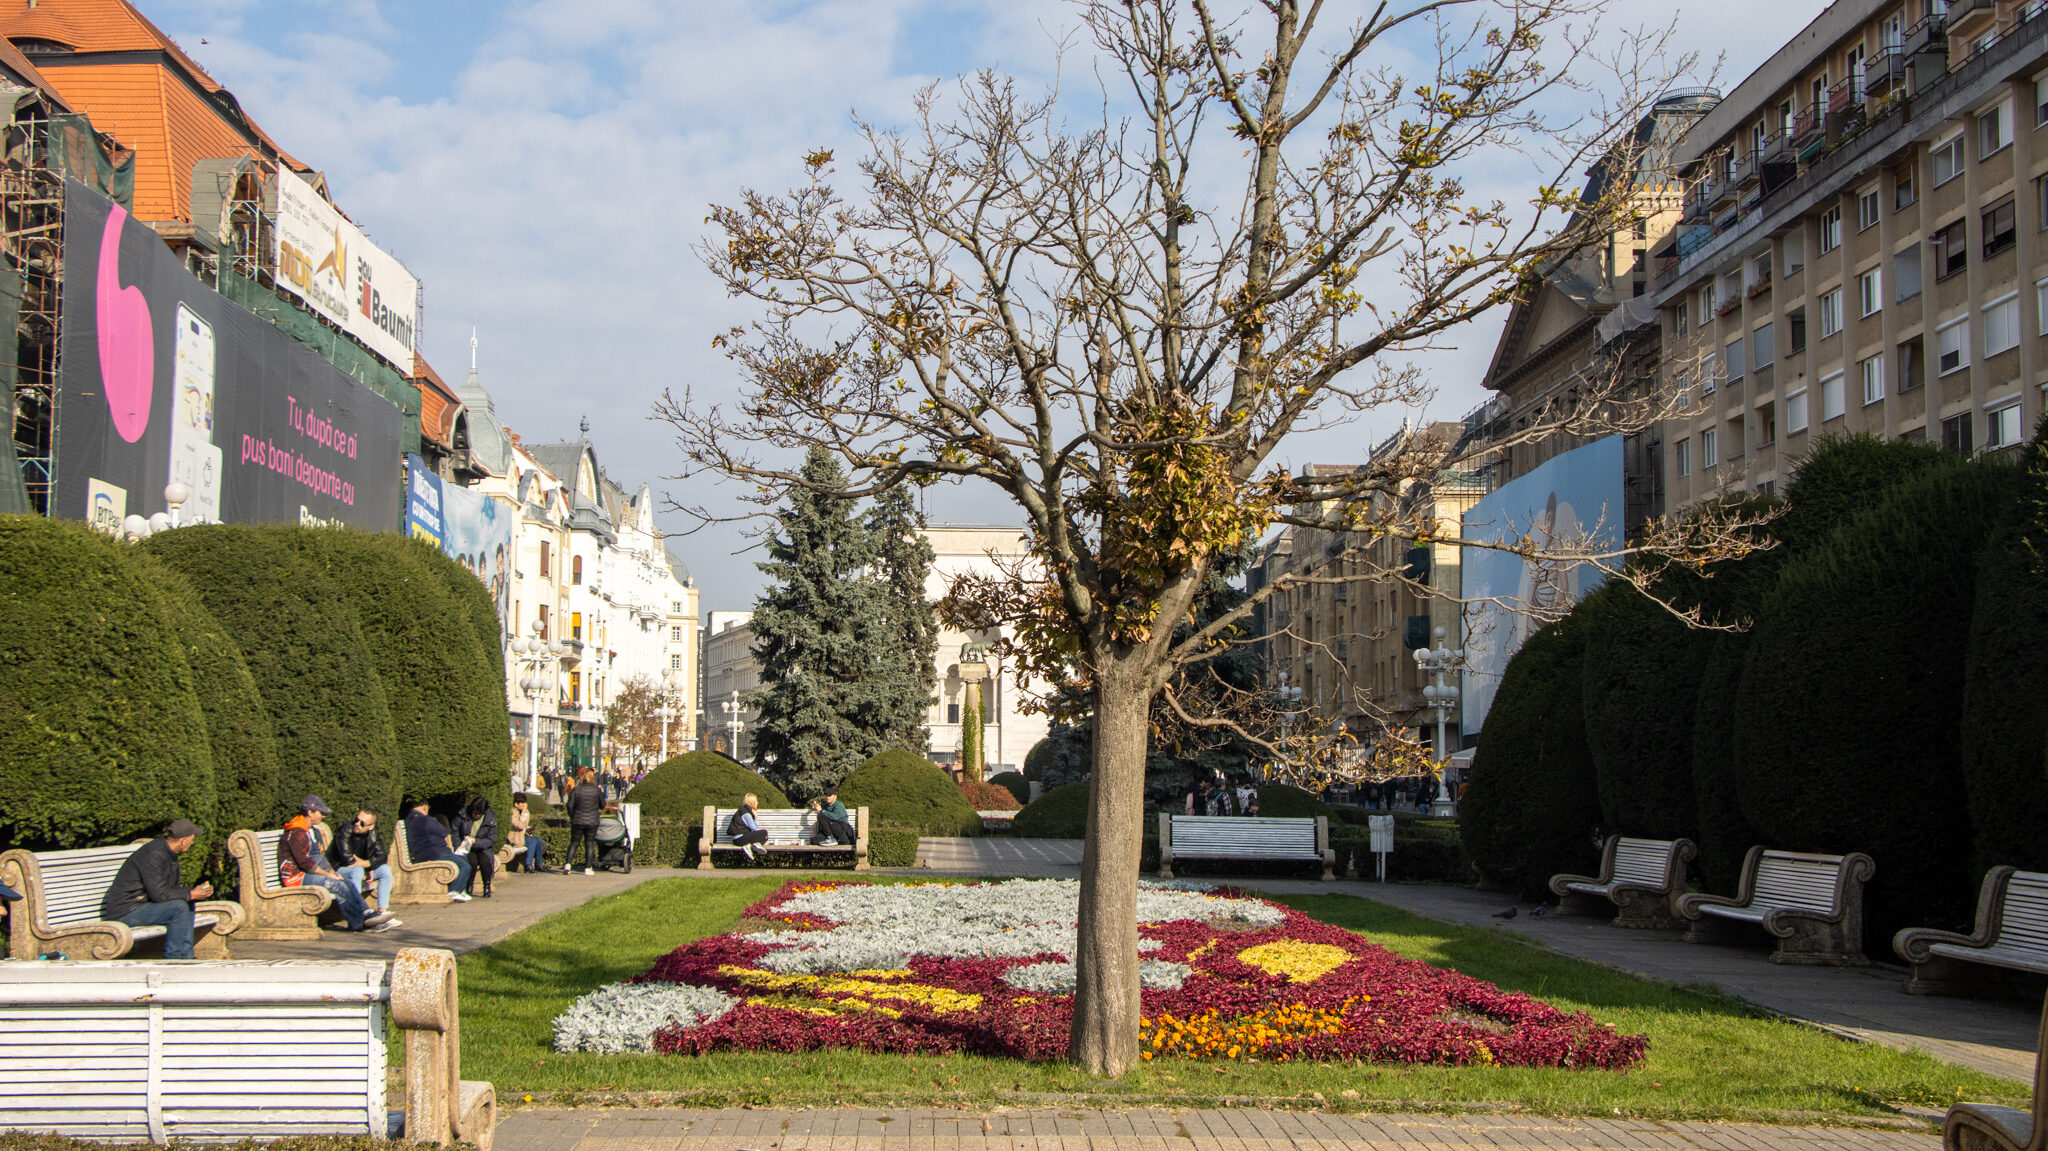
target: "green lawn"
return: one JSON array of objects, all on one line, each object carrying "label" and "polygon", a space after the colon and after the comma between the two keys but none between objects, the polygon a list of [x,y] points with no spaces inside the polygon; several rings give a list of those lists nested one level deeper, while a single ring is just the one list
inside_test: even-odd
[{"label": "green lawn", "polygon": [[551,1020],[576,997],[594,987],[642,973],[660,955],[687,941],[729,929],[742,910],[789,879],[783,876],[724,880],[659,880],[563,913],[460,961],[464,1077],[493,1081],[502,1101],[590,1102],[589,1093],[673,1093],[701,1106],[746,1102],[778,1106],[1044,1103],[1043,1094],[1090,1094],[1098,1103],[1197,1105],[1232,1099],[1260,1105],[1359,1108],[1490,1107],[1552,1113],[1706,1118],[1877,1117],[1896,1114],[1894,1104],[1942,1107],[1961,1098],[2024,1104],[2027,1086],[1955,1067],[1926,1056],[1840,1040],[1813,1028],[1772,1018],[1710,991],[1651,983],[1481,930],[1441,924],[1345,895],[1293,896],[1279,899],[1327,923],[1355,930],[1405,956],[1456,969],[1651,1038],[1645,1065],[1627,1072],[1482,1067],[1446,1068],[1362,1064],[1149,1062],[1115,1082],[1099,1082],[1065,1066],[966,1056],[894,1056],[832,1051],[796,1055],[732,1053],[702,1057],[559,1055],[550,1048]]}]

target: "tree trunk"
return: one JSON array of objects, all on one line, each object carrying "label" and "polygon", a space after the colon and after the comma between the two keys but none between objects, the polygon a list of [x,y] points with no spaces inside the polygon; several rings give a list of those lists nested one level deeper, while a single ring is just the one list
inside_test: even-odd
[{"label": "tree trunk", "polygon": [[1138,1059],[1140,999],[1136,898],[1143,829],[1144,780],[1149,694],[1135,685],[1136,677],[1121,669],[1107,669],[1096,676],[1092,778],[1080,888],[1075,990],[1069,1061],[1098,1076],[1119,1077]]}]

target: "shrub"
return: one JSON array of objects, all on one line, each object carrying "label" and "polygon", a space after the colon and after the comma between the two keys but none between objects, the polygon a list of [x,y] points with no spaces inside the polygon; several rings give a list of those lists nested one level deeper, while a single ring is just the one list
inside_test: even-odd
[{"label": "shrub", "polygon": [[[1588,621],[1583,689],[1584,722],[1588,749],[1594,768],[1602,824],[1610,831],[1654,838],[1698,837],[1698,806],[1692,771],[1693,726],[1700,683],[1713,633],[1697,630],[1675,618],[1665,606],[1621,583],[1614,593],[1592,599],[1578,610],[1594,609]],[[1669,587],[1658,587],[1657,594],[1669,594]]]},{"label": "shrub", "polygon": [[1282,784],[1266,784],[1258,787],[1260,816],[1293,818],[1323,816],[1329,818],[1334,825],[1339,819],[1337,809],[1301,788]]},{"label": "shrub", "polygon": [[[468,620],[469,612],[431,558],[447,559],[425,542],[392,534],[287,528],[273,530],[327,576],[355,613],[391,714],[403,795],[453,801],[480,794],[491,798],[495,811],[509,809],[507,770],[510,750],[502,656],[496,642],[484,649]],[[478,582],[451,559],[445,566],[473,584]]]},{"label": "shrub", "polygon": [[990,778],[988,782],[1007,790],[1020,807],[1029,802],[1029,781],[1021,772],[1009,771],[996,774]]},{"label": "shrub", "polygon": [[1035,801],[1024,807],[1012,822],[1011,835],[1015,837],[1061,839],[1084,839],[1090,791],[1090,784],[1083,782],[1064,785],[1045,792]]},{"label": "shrub", "polygon": [[215,778],[205,719],[184,650],[179,616],[133,551],[78,524],[25,516],[0,516],[0,845],[40,849],[97,847],[157,833],[171,818],[188,817],[210,830],[214,827]]},{"label": "shrub", "polygon": [[869,830],[869,863],[872,868],[907,868],[915,866],[920,835],[916,829],[879,824]]},{"label": "shrub", "polygon": [[970,836],[980,834],[980,818],[950,775],[930,761],[908,750],[892,747],[857,765],[839,784],[840,800],[849,807],[868,806],[875,822],[917,829],[926,836]]},{"label": "shrub", "polygon": [[[1516,887],[1528,898],[1544,898],[1548,877],[1559,872],[1587,872],[1599,862],[1595,838],[1598,815],[1597,787],[1584,730],[1582,679],[1589,617],[1581,607],[1530,636],[1506,667],[1481,733],[1459,824],[1465,849],[1484,877]],[[1591,598],[1614,593],[1605,589]]]},{"label": "shrub", "polygon": [[628,791],[627,801],[641,804],[642,816],[699,823],[704,806],[737,808],[747,793],[755,794],[763,810],[788,809],[793,805],[775,785],[724,755],[702,750],[673,756],[650,772]]},{"label": "shrub", "polygon": [[384,813],[397,812],[400,795],[396,746],[388,704],[354,612],[333,582],[290,545],[289,534],[314,529],[196,525],[153,536],[141,546],[183,576],[211,615],[237,643],[271,721],[279,762],[278,791],[282,808],[307,793],[320,794],[337,813],[364,808]]},{"label": "shrub", "polygon": [[962,780],[959,786],[968,803],[978,811],[1019,811],[1022,805],[1014,794],[1007,788],[992,781]]},{"label": "shrub", "polygon": [[1823,437],[1799,463],[1786,491],[1787,508],[1771,530],[1788,552],[1795,553],[1826,545],[1843,523],[1873,507],[1888,490],[1929,471],[1947,471],[1954,467],[1957,459],[1930,444],[1888,440],[1867,435]]},{"label": "shrub", "polygon": [[1964,660],[1975,596],[1973,558],[2017,506],[2017,468],[1991,462],[1931,469],[1892,490],[1880,503],[1845,522],[1828,543],[1791,559],[1758,618],[1736,697],[1733,755],[1744,815],[1771,847],[1833,852],[1866,851],[1876,859],[1877,873],[1867,889],[1866,948],[1876,954],[1899,927],[1968,925],[1971,905],[1970,835],[1960,758]]},{"label": "shrub", "polygon": [[1750,637],[1749,633],[1721,633],[1711,637],[1700,680],[1693,727],[1692,767],[1698,830],[1696,865],[1704,886],[1711,891],[1734,892],[1748,848],[1758,842],[1757,833],[1742,812],[1732,735],[1737,693]]},{"label": "shrub", "polygon": [[2048,571],[2043,570],[2040,551],[2017,525],[1993,539],[1978,559],[1975,601],[1965,655],[1960,733],[1960,761],[1974,842],[1974,873],[2006,863],[2027,870],[2048,870],[2048,774],[2043,771],[2044,752],[2048,752]]}]

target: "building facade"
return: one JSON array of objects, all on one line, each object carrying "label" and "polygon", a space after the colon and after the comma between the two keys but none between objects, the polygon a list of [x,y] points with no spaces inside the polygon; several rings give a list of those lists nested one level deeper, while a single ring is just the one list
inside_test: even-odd
[{"label": "building facade", "polygon": [[751,741],[748,735],[759,713],[749,703],[752,694],[761,684],[761,666],[754,652],[754,634],[750,625],[752,611],[711,611],[704,619],[702,665],[704,669],[699,709],[701,747],[720,751],[743,762],[751,760]]},{"label": "building facade", "polygon": [[[1666,345],[1686,354],[1667,358],[1667,385],[1690,392],[1692,412],[1667,423],[1664,480],[1675,508],[1728,492],[1769,492],[1783,484],[1819,435],[1847,432],[1934,443],[1962,453],[2008,450],[2022,443],[2042,415],[2048,309],[2048,26],[2040,4],[2002,0],[1837,0],[1698,123],[1679,154],[1689,184],[1682,223],[1658,250],[1657,294]],[[1696,382],[1675,374],[1688,359],[1701,365]]]},{"label": "building facade", "polygon": [[[1022,769],[1025,755],[1050,729],[1047,717],[1028,708],[1047,688],[994,650],[985,652],[987,679],[982,686],[984,715],[982,757],[987,775]],[[924,531],[935,555],[926,586],[927,599],[935,603],[948,594],[957,578],[968,575],[998,576],[1023,564],[1024,571],[1032,570],[1027,539],[1019,528],[993,525],[931,524]],[[962,650],[971,645],[987,646],[1010,635],[1010,630],[967,633],[942,625],[937,640],[935,660],[937,692],[928,715],[927,727],[932,760],[947,767],[959,763],[963,746],[962,714],[967,700],[967,680],[962,677]]]}]

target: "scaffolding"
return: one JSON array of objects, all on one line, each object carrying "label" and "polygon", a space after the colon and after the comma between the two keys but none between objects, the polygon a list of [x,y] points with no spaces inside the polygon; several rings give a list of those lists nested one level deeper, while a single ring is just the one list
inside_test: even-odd
[{"label": "scaffolding", "polygon": [[0,169],[0,249],[7,273],[0,295],[17,295],[12,363],[5,365],[11,378],[13,398],[12,440],[30,504],[35,513],[48,515],[56,478],[54,448],[59,360],[59,332],[62,279],[63,174],[50,165],[48,108],[39,100],[19,102],[5,132],[6,159]]}]

